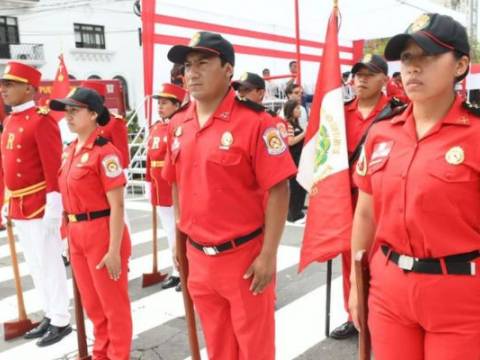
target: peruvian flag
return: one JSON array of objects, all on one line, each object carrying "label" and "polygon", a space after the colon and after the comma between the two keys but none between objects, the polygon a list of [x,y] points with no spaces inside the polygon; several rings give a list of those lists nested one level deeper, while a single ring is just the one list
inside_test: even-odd
[{"label": "peruvian flag", "polygon": [[[50,99],[66,98],[70,90],[70,86],[68,72],[64,63],[63,54],[58,56],[59,60],[59,64],[55,78],[52,86],[52,90],[50,95]],[[58,121],[65,117],[65,113],[61,111],[51,111],[50,114]]]},{"label": "peruvian flag", "polygon": [[338,8],[335,6],[329,20],[323,56],[317,79],[315,92],[297,176],[297,180],[309,193],[309,204],[299,266],[299,272],[313,261],[323,262],[331,259],[350,248],[350,241],[352,221],[352,204],[345,121],[340,68],[338,38]]}]

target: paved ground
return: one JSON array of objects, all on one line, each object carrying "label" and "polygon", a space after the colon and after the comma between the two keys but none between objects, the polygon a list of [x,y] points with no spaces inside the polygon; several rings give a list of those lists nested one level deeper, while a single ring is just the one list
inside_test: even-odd
[{"label": "paved ground", "polygon": [[[276,327],[277,359],[326,360],[347,360],[356,358],[356,339],[345,341],[337,341],[326,338],[324,329],[325,313],[325,264],[314,264],[301,274],[297,274],[298,259],[303,227],[287,226],[279,253],[277,281]],[[161,290],[159,286],[141,289],[141,273],[151,271],[150,213],[148,205],[142,201],[129,201],[127,205],[133,236],[133,254],[130,266],[129,283],[134,323],[134,340],[131,358],[138,360],[154,359],[181,360],[188,358],[189,352],[181,295],[171,290]],[[76,339],[75,332],[67,337],[62,342],[41,350],[31,341],[17,339],[7,342],[3,340],[3,326],[0,332],[0,360],[25,359],[35,356],[37,360],[70,359],[75,358],[76,348]],[[16,309],[15,291],[8,250],[4,233],[0,233],[0,323],[16,317]],[[332,309],[331,318],[332,328],[342,323],[345,319],[342,302],[340,267],[338,261],[334,261],[334,271],[332,289]],[[17,249],[20,253],[19,258],[27,310],[31,319],[41,319],[38,300],[32,288],[32,282],[24,263],[21,249]],[[161,265],[168,262],[169,254],[163,232],[159,230],[159,260]],[[87,333],[91,344],[91,326],[87,321]],[[169,272],[170,268],[162,266],[164,272]],[[204,349],[201,357],[207,359]],[[201,344],[203,348],[203,340],[200,332]]]}]

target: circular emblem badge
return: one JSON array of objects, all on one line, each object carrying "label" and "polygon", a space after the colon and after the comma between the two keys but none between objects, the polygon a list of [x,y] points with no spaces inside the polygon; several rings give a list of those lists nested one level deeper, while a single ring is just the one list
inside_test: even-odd
[{"label": "circular emblem badge", "polygon": [[279,129],[275,127],[270,127],[265,130],[263,134],[263,138],[266,146],[267,151],[269,155],[279,155],[283,153],[287,148],[287,147],[281,136]]},{"label": "circular emblem badge", "polygon": [[224,132],[221,138],[221,145],[225,147],[230,147],[233,143],[234,140],[233,137],[232,133],[227,131],[228,132]]},{"label": "circular emblem badge", "polygon": [[180,126],[178,126],[175,131],[174,135],[176,136],[174,137],[180,137],[183,133],[182,127]]},{"label": "circular emblem badge", "polygon": [[431,20],[429,15],[425,14],[423,14],[412,23],[407,30],[407,32],[411,34],[412,33],[417,32],[425,28],[429,25]]},{"label": "circular emblem badge", "polygon": [[463,149],[459,146],[455,146],[448,150],[446,154],[445,155],[446,162],[452,165],[458,165],[464,162],[464,153]]},{"label": "circular emblem badge", "polygon": [[196,46],[200,42],[201,36],[202,35],[198,32],[192,36],[192,37],[188,45],[188,46],[192,47]]},{"label": "circular emblem badge", "polygon": [[372,54],[368,53],[367,55],[366,53],[362,60],[362,63],[370,63],[372,59]]}]

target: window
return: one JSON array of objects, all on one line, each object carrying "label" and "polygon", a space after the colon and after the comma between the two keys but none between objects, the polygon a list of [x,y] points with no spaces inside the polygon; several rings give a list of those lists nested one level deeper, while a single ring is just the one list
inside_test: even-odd
[{"label": "window", "polygon": [[0,16],[0,44],[19,44],[19,35],[17,18],[13,17],[5,16]]},{"label": "window", "polygon": [[79,48],[105,49],[105,37],[104,26],[93,25],[83,24],[74,24],[75,42],[76,47]]}]

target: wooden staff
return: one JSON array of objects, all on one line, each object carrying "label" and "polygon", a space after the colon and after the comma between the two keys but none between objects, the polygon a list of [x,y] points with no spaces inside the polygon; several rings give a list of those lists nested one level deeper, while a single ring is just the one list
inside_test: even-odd
[{"label": "wooden staff", "polygon": [[158,271],[158,266],[157,251],[158,253],[157,244],[157,210],[155,205],[152,205],[152,244],[153,260],[152,273],[144,273],[142,277],[142,288],[148,287],[161,282],[167,277],[167,274],[164,274]]},{"label": "wooden staff", "polygon": [[182,292],[186,317],[191,355],[192,360],[201,360],[200,355],[197,331],[196,326],[195,314],[191,297],[188,291],[187,284],[188,275],[189,271],[188,262],[186,255],[186,247],[187,235],[181,232],[177,226],[176,233],[176,251],[182,288]]},{"label": "wooden staff", "polygon": [[360,330],[359,335],[359,353],[358,360],[371,360],[371,341],[368,326],[368,295],[370,276],[368,262],[368,257],[365,250],[361,250],[356,253],[355,258],[355,266],[354,268],[357,288],[358,306],[358,314]]},{"label": "wooden staff", "polygon": [[78,351],[77,360],[91,360],[91,356],[89,355],[86,337],[84,317],[83,308],[80,295],[72,269],[72,278],[74,297],[75,311],[75,315],[77,331],[77,337]]},{"label": "wooden staff", "polygon": [[27,332],[37,326],[39,323],[34,323],[29,319],[27,318],[24,301],[21,281],[15,245],[15,238],[13,232],[11,220],[8,218],[6,225],[8,242],[10,251],[16,291],[18,311],[18,320],[6,322],[4,324],[4,339],[7,340],[22,336]]}]

